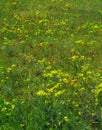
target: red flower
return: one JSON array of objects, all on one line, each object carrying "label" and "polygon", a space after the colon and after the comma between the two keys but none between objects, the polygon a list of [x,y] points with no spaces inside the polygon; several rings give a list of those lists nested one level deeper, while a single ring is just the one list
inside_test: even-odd
[{"label": "red flower", "polygon": [[52,63],[53,65],[53,60],[52,59],[49,61],[51,65]]},{"label": "red flower", "polygon": [[77,83],[77,81],[73,76],[71,80],[75,83]]},{"label": "red flower", "polygon": [[32,45],[29,46],[32,50],[33,46]]},{"label": "red flower", "polygon": [[50,43],[50,47],[53,47],[53,43]]},{"label": "red flower", "polygon": [[84,43],[84,46],[87,47],[89,45],[86,43]]},{"label": "red flower", "polygon": [[37,47],[41,50],[43,50],[43,47],[40,45]]},{"label": "red flower", "polygon": [[65,41],[65,40],[62,41],[64,45]]},{"label": "red flower", "polygon": [[95,53],[94,52],[90,52],[90,55],[94,55]]},{"label": "red flower", "polygon": [[102,71],[102,68],[98,69],[101,71]]},{"label": "red flower", "polygon": [[73,76],[71,80],[74,81],[75,79]]},{"label": "red flower", "polygon": [[77,52],[76,51],[72,52],[76,55],[77,55]]},{"label": "red flower", "polygon": [[96,52],[97,57],[99,54],[99,52]]},{"label": "red flower", "polygon": [[8,97],[6,96],[4,97],[5,101],[8,101]]}]

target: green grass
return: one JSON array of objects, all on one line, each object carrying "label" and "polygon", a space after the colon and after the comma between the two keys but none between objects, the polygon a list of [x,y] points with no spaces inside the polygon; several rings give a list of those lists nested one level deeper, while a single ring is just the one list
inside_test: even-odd
[{"label": "green grass", "polygon": [[102,126],[102,54],[102,0],[44,0],[1,0],[0,3],[0,130],[101,130]]}]

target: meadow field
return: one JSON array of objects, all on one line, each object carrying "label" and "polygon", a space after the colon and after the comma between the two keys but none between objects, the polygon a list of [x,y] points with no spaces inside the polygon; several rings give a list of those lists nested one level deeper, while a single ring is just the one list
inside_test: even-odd
[{"label": "meadow field", "polygon": [[102,130],[102,0],[0,0],[0,130]]}]

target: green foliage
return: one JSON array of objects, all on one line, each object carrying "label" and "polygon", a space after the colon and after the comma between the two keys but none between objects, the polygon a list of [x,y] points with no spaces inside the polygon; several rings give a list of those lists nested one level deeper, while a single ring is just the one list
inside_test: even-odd
[{"label": "green foliage", "polygon": [[102,0],[96,0],[52,0],[46,1],[40,0],[0,0],[0,130],[46,130],[101,130],[102,126],[102,57]]}]

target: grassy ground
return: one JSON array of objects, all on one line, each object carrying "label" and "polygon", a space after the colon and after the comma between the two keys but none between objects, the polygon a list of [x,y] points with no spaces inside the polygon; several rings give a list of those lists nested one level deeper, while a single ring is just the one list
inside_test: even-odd
[{"label": "grassy ground", "polygon": [[44,0],[0,0],[0,130],[101,130],[102,126],[102,57],[102,0]]}]

